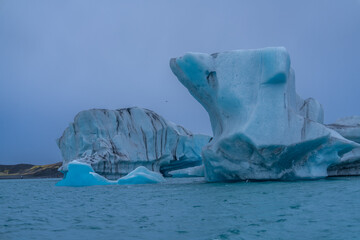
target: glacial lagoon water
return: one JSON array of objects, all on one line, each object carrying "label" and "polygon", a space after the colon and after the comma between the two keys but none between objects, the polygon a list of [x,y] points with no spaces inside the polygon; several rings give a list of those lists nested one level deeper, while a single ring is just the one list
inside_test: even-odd
[{"label": "glacial lagoon water", "polygon": [[360,177],[345,177],[343,178],[331,178],[314,181],[274,182],[205,183],[202,178],[182,179],[168,179],[162,184],[97,186],[87,187],[56,187],[55,183],[60,179],[4,180],[0,180],[0,240],[45,239],[113,239],[155,240],[192,239],[327,239],[360,239]]}]

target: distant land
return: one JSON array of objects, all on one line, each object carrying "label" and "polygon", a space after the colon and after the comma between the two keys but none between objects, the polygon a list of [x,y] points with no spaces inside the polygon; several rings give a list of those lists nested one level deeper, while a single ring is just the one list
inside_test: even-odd
[{"label": "distant land", "polygon": [[39,178],[62,178],[63,174],[57,170],[62,164],[63,163],[59,162],[58,163],[45,165],[20,164],[12,165],[0,165],[0,179],[19,179],[24,178],[22,179]]}]

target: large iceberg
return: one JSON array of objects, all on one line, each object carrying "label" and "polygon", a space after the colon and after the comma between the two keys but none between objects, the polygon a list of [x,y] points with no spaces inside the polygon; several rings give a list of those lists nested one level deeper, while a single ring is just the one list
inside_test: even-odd
[{"label": "large iceberg", "polygon": [[[331,165],[328,169],[328,174],[332,176],[337,176],[360,175],[360,146],[347,153],[343,156],[340,163],[335,164]],[[335,123],[327,125],[330,128],[336,131],[344,137],[355,142],[360,143],[360,116],[350,116],[352,117],[347,117],[337,120]]]},{"label": "large iceberg", "polygon": [[161,174],[156,172],[151,171],[146,168],[142,166],[138,167],[127,175],[121,178],[116,181],[109,180],[102,176],[94,172],[93,168],[88,164],[81,162],[75,160],[68,164],[68,170],[65,175],[63,179],[56,184],[56,186],[66,186],[79,187],[83,186],[106,185],[114,185],[118,184],[122,185],[126,184],[137,184],[160,183],[166,181]]},{"label": "large iceberg", "polygon": [[240,50],[214,54],[190,53],[175,59],[171,59],[170,64],[172,70],[179,80],[202,105],[209,114],[214,136],[210,143],[205,146],[202,152],[205,170],[205,176],[208,181],[241,180],[251,179],[256,180],[310,178],[327,176],[327,169],[329,165],[340,161],[341,156],[360,145],[344,138],[339,134],[323,125],[323,110],[321,105],[315,100],[311,98],[306,100],[300,99],[295,90],[295,75],[290,66],[290,56],[284,47],[253,50]]},{"label": "large iceberg", "polygon": [[95,109],[80,112],[58,140],[57,143],[61,151],[63,159],[63,164],[60,170],[66,173],[68,170],[68,164],[74,160],[91,165],[95,172],[108,179],[116,179],[129,173],[139,166],[143,166],[153,171],[162,172],[166,175],[169,171],[196,166],[202,164],[201,153],[202,147],[209,142],[210,137],[203,135],[195,135],[181,126],[176,125],[166,120],[154,112],[146,109],[138,108],[134,107],[115,110]]}]

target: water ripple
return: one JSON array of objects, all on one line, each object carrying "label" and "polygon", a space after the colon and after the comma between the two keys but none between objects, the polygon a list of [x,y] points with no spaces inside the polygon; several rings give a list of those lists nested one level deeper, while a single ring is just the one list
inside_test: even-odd
[{"label": "water ripple", "polygon": [[57,180],[22,180],[0,181],[1,196],[0,201],[0,239],[39,239],[115,239],[165,239],[197,240],[208,239],[308,239],[357,239],[360,234],[360,200],[360,178],[339,178],[335,180],[329,180],[294,182],[276,182],[222,183],[206,184],[201,180],[192,181],[191,179],[169,180],[166,184],[134,186],[102,186],[79,188],[61,188],[53,186]]}]

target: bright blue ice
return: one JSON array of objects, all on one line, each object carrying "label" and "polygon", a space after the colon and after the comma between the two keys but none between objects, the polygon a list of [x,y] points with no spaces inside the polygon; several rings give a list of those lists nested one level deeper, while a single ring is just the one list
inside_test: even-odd
[{"label": "bright blue ice", "polygon": [[72,186],[77,187],[84,186],[101,185],[105,185],[116,184],[116,182],[107,180],[107,179],[98,174],[94,172],[93,168],[90,165],[75,161],[69,164],[68,165],[68,170],[66,174],[63,179],[56,184],[56,186]]},{"label": "bright blue ice", "polygon": [[151,171],[146,168],[142,166],[138,167],[127,175],[121,178],[116,181],[111,181],[100,175],[94,172],[93,168],[90,165],[76,161],[74,161],[68,164],[68,170],[66,174],[63,179],[56,184],[56,186],[70,186],[74,187],[89,186],[99,185],[132,184],[138,184],[159,183],[165,180],[161,174]]}]

